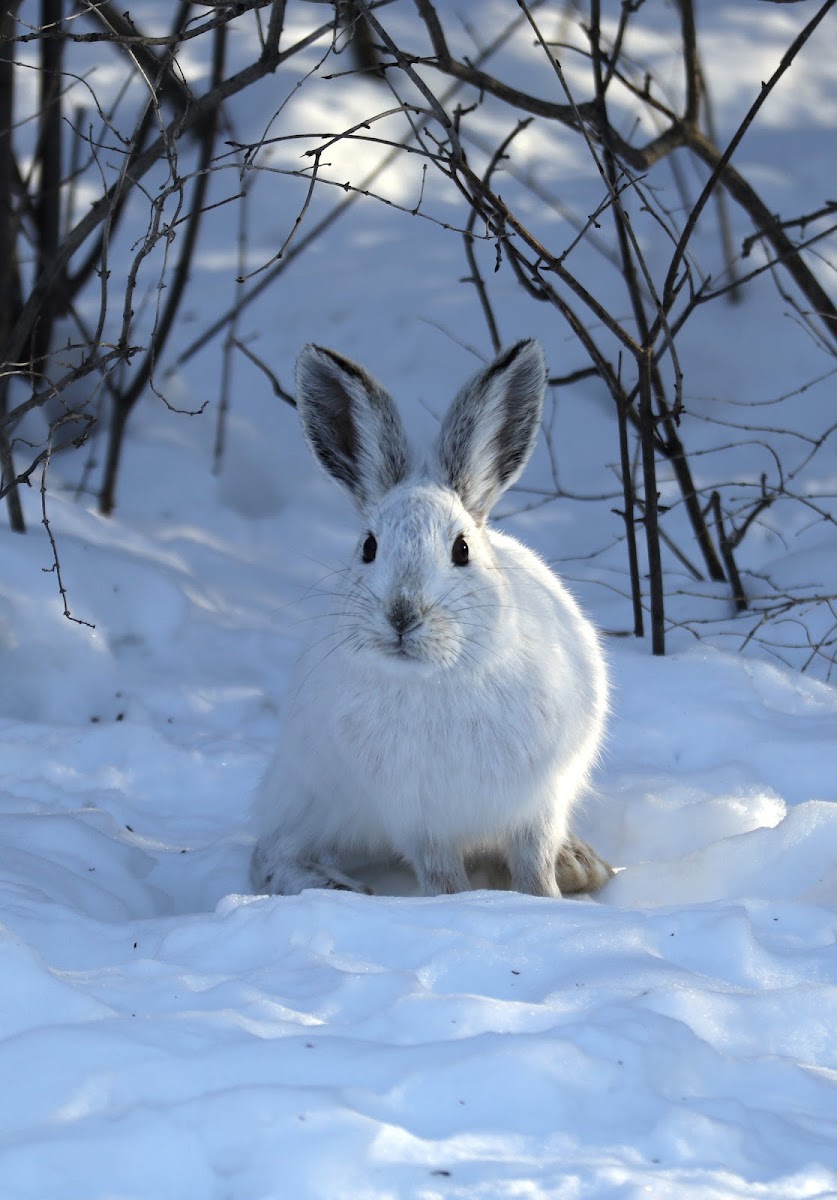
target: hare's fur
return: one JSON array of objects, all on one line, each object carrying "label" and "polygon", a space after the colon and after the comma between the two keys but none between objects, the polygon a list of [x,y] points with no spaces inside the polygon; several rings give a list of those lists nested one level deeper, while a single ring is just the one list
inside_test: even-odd
[{"label": "hare's fur", "polygon": [[518,891],[547,896],[601,885],[610,870],[590,848],[569,833],[568,819],[600,749],[607,702],[606,671],[596,632],[562,584],[532,550],[485,524],[493,503],[524,467],[537,434],[545,384],[544,356],[531,340],[514,346],[460,392],[445,420],[430,465],[414,469],[397,413],[387,393],[359,368],[329,351],[307,346],[299,358],[296,395],[304,431],[319,463],[350,492],[363,518],[353,563],[332,578],[338,605],[291,681],[277,755],[260,788],[256,811],[261,832],[253,855],[253,883],[257,889],[287,894],[322,886],[368,890],[344,872],[352,860],[397,855],[413,868],[424,895],[467,890],[466,862],[497,861]]}]

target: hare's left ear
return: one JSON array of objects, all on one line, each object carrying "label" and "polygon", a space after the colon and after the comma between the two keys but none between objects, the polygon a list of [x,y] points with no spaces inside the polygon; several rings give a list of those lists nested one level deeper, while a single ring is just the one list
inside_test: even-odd
[{"label": "hare's left ear", "polygon": [[457,492],[465,508],[481,523],[485,520],[499,497],[520,475],[533,449],[540,424],[547,374],[543,352],[537,340],[528,339],[517,343],[476,376],[460,391],[443,421],[436,448],[436,456],[442,479]]}]

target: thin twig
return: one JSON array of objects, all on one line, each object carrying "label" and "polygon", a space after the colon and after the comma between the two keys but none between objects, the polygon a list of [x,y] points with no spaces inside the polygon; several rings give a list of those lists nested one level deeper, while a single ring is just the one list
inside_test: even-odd
[{"label": "thin twig", "polygon": [[52,566],[41,569],[46,573],[54,573],[63,607],[63,615],[72,622],[92,629],[96,626],[85,620],[73,616],[68,604],[68,594],[63,579],[57,545],[47,514],[47,496],[46,479],[51,456],[51,446],[44,454],[40,488],[41,510],[41,523],[45,528],[52,552],[53,560]]},{"label": "thin twig", "polygon": [[266,377],[270,383],[275,396],[290,406],[296,408],[296,402],[295,397],[283,387],[275,374],[262,359],[253,352],[251,348],[238,339],[233,339],[231,344],[248,358]]}]

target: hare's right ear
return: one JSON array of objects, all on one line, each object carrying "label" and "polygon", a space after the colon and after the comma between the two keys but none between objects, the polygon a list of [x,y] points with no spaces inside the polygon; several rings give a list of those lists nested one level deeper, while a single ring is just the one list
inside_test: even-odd
[{"label": "hare's right ear", "polygon": [[296,401],[305,436],[318,462],[332,477],[349,491],[361,511],[366,510],[386,492],[406,477],[410,469],[409,453],[403,427],[390,395],[370,376],[353,362],[330,350],[309,343],[301,352],[296,363]]}]

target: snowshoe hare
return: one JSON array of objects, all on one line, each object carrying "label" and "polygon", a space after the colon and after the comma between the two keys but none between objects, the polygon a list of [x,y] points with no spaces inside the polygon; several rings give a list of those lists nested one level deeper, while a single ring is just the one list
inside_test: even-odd
[{"label": "snowshoe hare", "polygon": [[568,833],[568,820],[600,747],[607,704],[606,670],[596,633],[566,589],[532,550],[486,525],[494,503],[524,470],[539,428],[547,375],[539,343],[525,339],[501,355],[459,392],[446,416],[428,464],[415,466],[391,396],[360,367],[332,351],[309,344],[297,359],[296,398],[305,436],[319,464],[349,492],[362,518],[354,560],[328,583],[339,595],[326,637],[320,627],[290,686],[277,757],[262,783],[256,806],[260,832],[251,863],[254,888],[287,895],[312,886],[370,891],[347,873],[350,863],[397,856],[412,868],[425,896],[469,889],[467,868],[482,862],[501,867],[514,890],[541,896],[595,889],[612,873],[591,848]]}]

